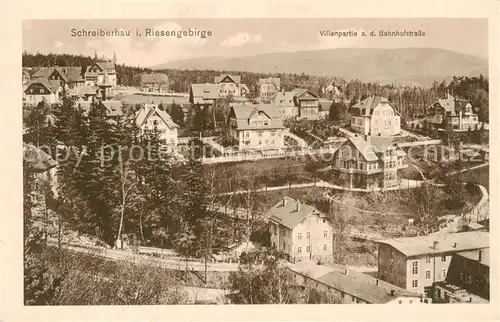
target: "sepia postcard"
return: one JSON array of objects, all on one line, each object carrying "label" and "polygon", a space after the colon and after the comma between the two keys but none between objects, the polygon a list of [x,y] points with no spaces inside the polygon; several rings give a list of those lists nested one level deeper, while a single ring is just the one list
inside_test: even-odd
[{"label": "sepia postcard", "polygon": [[2,92],[6,95],[4,132],[6,151],[2,153],[2,201],[6,200],[5,233],[1,243],[3,268],[14,276],[2,278],[10,305],[5,305],[0,320],[77,320],[90,319],[231,320],[472,319],[498,319],[498,250],[495,242],[498,226],[494,217],[498,156],[496,148],[498,84],[498,2],[429,5],[359,3],[348,5],[323,2],[229,3],[124,3],[83,4],[41,3],[8,4],[14,21],[4,33],[12,45],[2,61]]}]

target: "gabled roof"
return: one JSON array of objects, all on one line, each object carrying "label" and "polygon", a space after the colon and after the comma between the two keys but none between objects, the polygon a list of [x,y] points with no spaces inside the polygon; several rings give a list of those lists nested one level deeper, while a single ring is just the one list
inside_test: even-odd
[{"label": "gabled roof", "polygon": [[[473,231],[470,232],[455,233],[449,234],[435,235],[431,235],[393,239],[380,240],[378,243],[390,245],[408,257],[422,255],[464,251],[480,249],[489,247],[489,232]],[[433,246],[435,241],[437,242],[437,246],[435,250]]]},{"label": "gabled roof", "polygon": [[220,92],[219,93],[219,88],[217,84],[191,84],[191,89],[194,98],[201,98],[205,100],[215,99],[219,98]]},{"label": "gabled roof", "polygon": [[381,103],[387,103],[391,105],[394,109],[394,107],[387,98],[379,96],[370,96],[352,106],[351,109],[355,109],[359,110],[359,115],[362,116],[370,116],[375,108]]},{"label": "gabled roof", "polygon": [[46,89],[53,93],[57,92],[60,85],[60,82],[56,80],[49,80],[45,78],[36,78],[32,80],[26,85],[25,93],[29,88],[30,86],[34,84],[39,84],[43,85]]},{"label": "gabled roof", "polygon": [[141,83],[146,84],[150,83],[159,84],[168,84],[168,77],[166,74],[158,73],[151,73],[147,74],[141,74]]},{"label": "gabled roof", "polygon": [[240,75],[236,75],[222,74],[224,75],[216,76],[214,78],[214,83],[218,84],[219,83],[225,79],[227,77],[229,77],[234,83],[239,84],[241,83],[241,77]]},{"label": "gabled roof", "polygon": [[99,84],[98,82],[98,86],[109,87],[113,86],[114,85],[110,80],[108,76],[107,70],[104,70],[104,73],[102,81]]},{"label": "gabled roof", "polygon": [[92,96],[97,95],[97,93],[98,89],[96,87],[92,86],[77,86],[73,88],[69,90],[69,91],[72,96],[83,97],[88,96]]},{"label": "gabled roof", "polygon": [[462,257],[489,267],[490,265],[490,249],[486,249],[481,251],[481,261],[479,261],[480,257],[479,256],[479,252],[477,251],[466,251],[458,253],[457,256]]},{"label": "gabled roof", "polygon": [[294,97],[299,98],[306,94],[307,93],[312,96],[316,98],[318,98],[318,95],[314,93],[308,89],[298,88],[297,88],[292,91],[293,93],[294,91]]},{"label": "gabled roof", "polygon": [[294,106],[294,101],[293,101],[295,93],[296,92],[286,92],[280,91],[282,92],[278,92],[274,99],[275,104],[276,104],[279,106]]},{"label": "gabled roof", "polygon": [[264,215],[270,219],[270,220],[291,229],[295,227],[303,220],[308,216],[312,214],[316,214],[321,217],[325,216],[315,208],[306,204],[302,203],[300,200],[296,200],[288,197],[284,197],[283,199],[272,208]]},{"label": "gabled roof", "polygon": [[[231,109],[236,119],[237,123],[237,130],[262,129],[274,129],[283,128],[282,120],[281,115],[277,107],[273,104],[256,104],[236,103],[231,106]],[[259,113],[261,112],[268,116],[270,120],[268,126],[260,126],[252,125],[250,121],[251,117]]]},{"label": "gabled roof", "polygon": [[123,114],[121,101],[115,100],[106,100],[101,102],[106,108],[108,117],[109,116],[122,116]]},{"label": "gabled roof", "polygon": [[136,119],[136,123],[138,127],[141,127],[152,115],[156,113],[163,121],[169,128],[178,128],[179,126],[175,123],[174,122],[171,117],[168,113],[164,111],[159,109],[156,104],[145,104],[143,108],[141,108],[137,114]]},{"label": "gabled roof", "polygon": [[[366,161],[376,161],[379,159],[376,153],[377,151],[373,148],[375,147],[359,136],[356,137],[349,137],[342,145],[342,146],[349,142],[358,150]],[[338,149],[341,151],[342,147]]]},{"label": "gabled roof", "polygon": [[56,70],[60,74],[64,81],[69,83],[74,82],[79,82],[83,81],[81,74],[82,67],[75,67],[72,66],[68,67],[41,67],[36,70],[32,77],[35,78],[47,78]]}]

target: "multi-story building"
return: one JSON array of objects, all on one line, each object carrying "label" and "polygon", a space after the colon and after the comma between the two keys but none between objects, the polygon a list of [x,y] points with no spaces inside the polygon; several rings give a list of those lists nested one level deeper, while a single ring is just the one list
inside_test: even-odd
[{"label": "multi-story building", "polygon": [[452,303],[484,303],[489,301],[490,297],[490,269],[489,248],[475,251],[470,251],[460,252],[452,256],[445,281],[434,283],[434,294],[433,301],[439,303],[439,302]]},{"label": "multi-story building", "polygon": [[283,119],[294,118],[298,117],[298,108],[295,104],[294,99],[294,92],[289,92],[281,91],[276,94],[274,98],[274,103],[278,108]]},{"label": "multi-story building", "polygon": [[59,81],[60,86],[66,88],[71,88],[78,87],[84,85],[84,80],[82,76],[82,67],[38,67],[31,77],[33,79],[41,78],[46,79],[52,82]]},{"label": "multi-story building", "polygon": [[292,262],[299,261],[305,259],[311,259],[325,261],[331,261],[333,257],[333,226],[330,220],[322,213],[315,208],[292,198],[285,197],[266,213],[266,217],[270,219],[270,226],[271,244],[272,248],[287,255]]},{"label": "multi-story building", "polygon": [[406,153],[387,137],[365,137],[357,136],[348,138],[335,152],[332,159],[332,166],[327,170],[333,170],[333,174],[337,183],[351,188],[361,188],[365,189],[382,188],[397,186],[399,182],[398,170],[409,167],[405,160]]},{"label": "multi-story building", "polygon": [[282,119],[278,109],[274,104],[233,104],[228,119],[231,137],[237,142],[240,150],[281,150],[284,146],[284,135],[285,129],[283,125]]},{"label": "multi-story building", "polygon": [[169,80],[167,74],[157,73],[150,73],[146,74],[141,74],[141,81],[140,88],[141,86],[141,91],[146,92],[153,92],[164,93],[168,92],[169,86]]},{"label": "multi-story building", "polygon": [[401,118],[398,114],[394,106],[390,103],[388,99],[380,96],[371,96],[350,107],[351,121],[351,128],[355,131],[364,135],[379,136],[391,136],[401,134]]},{"label": "multi-story building", "polygon": [[59,98],[62,88],[60,81],[56,80],[49,80],[45,78],[37,78],[32,80],[25,86],[23,94],[23,104],[31,105],[35,105],[44,100],[47,104],[53,104],[59,102]]},{"label": "multi-story building", "polygon": [[300,262],[290,265],[290,269],[295,275],[295,279],[298,285],[305,288],[309,287],[324,292],[328,292],[337,297],[340,303],[345,304],[422,304],[422,299],[421,295],[380,280],[372,276],[354,271],[340,265],[328,263],[328,264],[319,265],[314,261],[304,260]]},{"label": "multi-story building", "polygon": [[236,99],[241,98],[245,96],[249,93],[249,89],[246,85],[241,83],[241,75],[231,75],[225,74],[223,75],[214,77],[214,84],[217,84],[219,88],[219,97],[230,97]]},{"label": "multi-story building", "polygon": [[280,78],[269,77],[269,78],[262,79],[264,78],[259,79],[258,84],[259,94],[259,98],[261,102],[269,103],[269,102],[273,101],[275,97],[280,90]]},{"label": "multi-story building", "polygon": [[115,63],[111,61],[97,61],[91,65],[86,67],[85,76],[85,85],[93,86],[103,82],[105,73],[106,71],[107,76],[113,87],[116,87],[117,83]]},{"label": "multi-story building", "polygon": [[298,109],[298,114],[297,116],[299,119],[316,120],[320,119],[318,98],[319,99],[318,95],[307,89],[298,88],[293,90],[294,94],[294,102]]},{"label": "multi-story building", "polygon": [[180,127],[175,123],[174,123],[170,115],[166,112],[158,108],[157,104],[144,104],[142,108],[137,112],[136,121],[136,125],[140,128],[143,133],[149,130],[157,129],[160,133],[160,140],[173,152],[175,152],[178,144],[178,136],[177,129]]},{"label": "multi-story building", "polygon": [[426,123],[439,127],[449,127],[453,130],[458,131],[473,130],[481,124],[478,119],[478,115],[474,113],[473,108],[470,102],[466,100],[456,98],[448,93],[446,99],[440,99],[427,108],[426,115]]},{"label": "multi-story building", "polygon": [[483,249],[489,248],[489,233],[485,232],[464,232],[460,233],[437,235],[431,235],[383,240],[378,242],[378,278],[395,285],[412,291],[421,294],[426,294],[428,298],[433,296],[433,285],[437,282],[441,282],[446,280],[452,257],[458,253],[466,251],[478,252]]}]

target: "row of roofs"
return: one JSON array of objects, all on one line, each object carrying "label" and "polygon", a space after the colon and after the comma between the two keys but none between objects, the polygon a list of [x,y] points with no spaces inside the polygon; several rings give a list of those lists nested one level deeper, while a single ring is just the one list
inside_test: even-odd
[{"label": "row of roofs", "polygon": [[363,302],[371,304],[385,304],[403,298],[410,298],[417,303],[421,301],[421,295],[407,290],[365,274],[348,269],[344,266],[332,263],[321,265],[309,260],[304,260],[298,263],[289,265],[290,270],[323,285],[332,290],[341,293],[343,298],[347,295],[360,300]]},{"label": "row of roofs", "polygon": [[435,235],[428,235],[424,236],[389,239],[378,241],[380,243],[389,245],[400,252],[407,257],[415,257],[433,254],[432,255],[453,252],[459,252],[475,250],[489,247],[489,233],[481,231],[474,231],[472,232],[466,232],[449,234]]}]

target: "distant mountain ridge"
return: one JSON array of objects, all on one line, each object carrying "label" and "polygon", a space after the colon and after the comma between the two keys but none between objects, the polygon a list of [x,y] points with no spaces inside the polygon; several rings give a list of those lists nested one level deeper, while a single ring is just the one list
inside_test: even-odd
[{"label": "distant mountain ridge", "polygon": [[408,85],[429,85],[435,80],[441,81],[456,76],[471,76],[488,75],[488,63],[486,59],[437,48],[363,49],[355,48],[339,48],[332,49],[262,54],[253,56],[239,57],[208,57],[188,59],[161,64],[151,67],[158,69],[174,69],[229,70],[262,73],[303,73],[316,76],[330,76],[342,77],[346,79],[358,79],[364,81],[377,81],[382,84],[400,83]]}]

